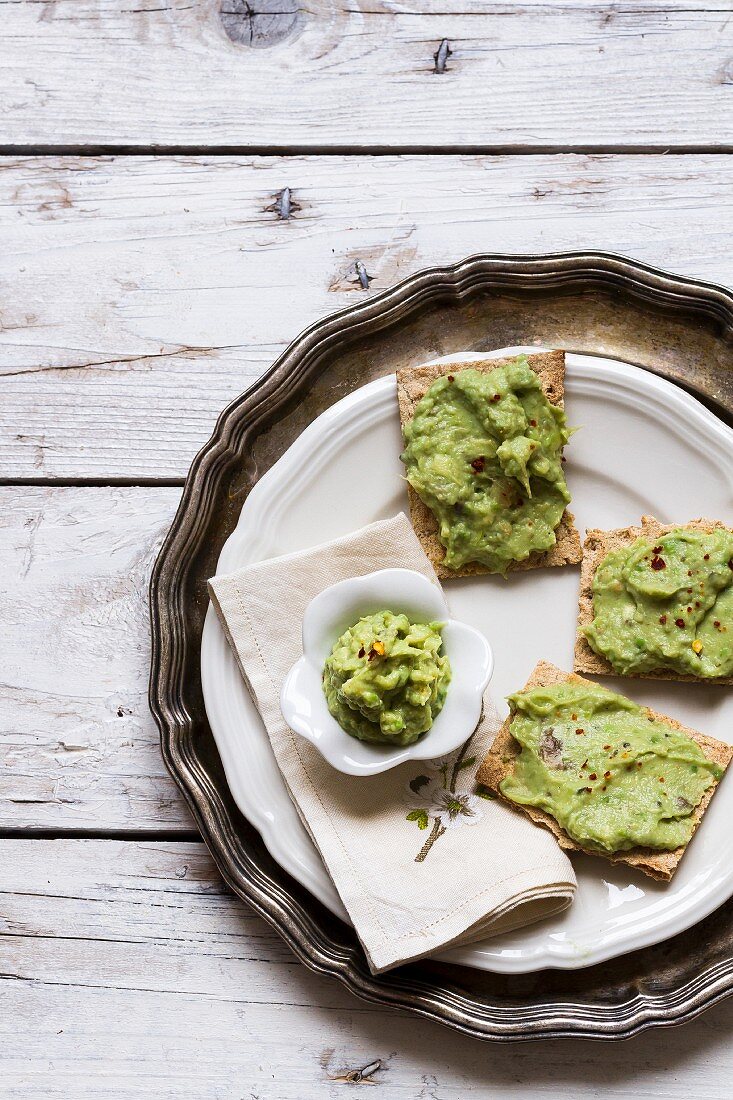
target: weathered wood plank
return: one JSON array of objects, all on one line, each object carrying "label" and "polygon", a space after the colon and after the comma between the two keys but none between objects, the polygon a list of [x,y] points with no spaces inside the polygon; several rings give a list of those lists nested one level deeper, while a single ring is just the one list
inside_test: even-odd
[{"label": "weathered wood plank", "polygon": [[274,933],[225,890],[203,845],[100,841],[1,841],[0,846],[0,998],[0,1077],[7,1100],[90,1100],[155,1096],[157,1100],[340,1100],[345,1094],[344,1076],[379,1059],[373,1080],[386,1100],[463,1100],[467,1097],[579,1100],[599,1091],[615,1100],[636,1100],[641,1095],[672,1100],[723,1100],[729,1096],[733,1057],[729,1040],[733,1003],[721,1005],[681,1031],[651,1033],[618,1049],[595,1043],[556,1042],[507,1047],[482,1045],[426,1022],[358,1002],[334,982],[310,973],[295,960]]},{"label": "weathered wood plank", "polygon": [[0,487],[0,665],[0,828],[149,830],[190,830],[194,824],[162,762],[156,728],[148,709],[149,638],[147,588],[152,562],[178,502],[179,490],[170,488],[58,489]]},{"label": "weathered wood plank", "polygon": [[[296,333],[318,317],[383,288],[422,266],[452,261],[479,250],[532,253],[592,246],[618,251],[691,275],[733,284],[733,265],[728,228],[733,218],[733,157],[669,156],[394,157],[112,158],[7,159],[0,164],[0,276],[4,285],[0,313],[0,425],[2,478],[181,478],[224,404],[262,372]],[[372,281],[364,291],[354,270],[360,259]]]},{"label": "weathered wood plank", "polygon": [[456,6],[436,0],[311,0],[307,5],[295,0],[146,0],[125,6],[117,0],[1,0],[4,47],[0,76],[0,138],[3,143],[59,145],[234,145],[246,148],[539,146],[720,144],[733,142],[730,8],[718,0],[636,0],[610,5],[600,0],[525,0],[520,4],[487,0]]}]

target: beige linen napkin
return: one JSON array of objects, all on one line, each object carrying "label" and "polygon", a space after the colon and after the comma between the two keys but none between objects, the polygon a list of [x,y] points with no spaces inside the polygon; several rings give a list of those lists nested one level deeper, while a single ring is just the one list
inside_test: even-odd
[{"label": "beige linen napkin", "polygon": [[444,948],[516,928],[563,909],[574,897],[575,879],[570,863],[550,833],[495,800],[484,797],[475,782],[475,770],[500,726],[494,707],[487,695],[480,725],[466,746],[442,761],[412,761],[374,777],[351,777],[334,770],[311,744],[291,731],[280,714],[279,695],[284,676],[301,654],[301,623],[306,606],[317,593],[339,580],[390,567],[408,567],[438,581],[406,517],[401,514],[324,545],[255,564],[209,582],[212,600],[264,723],[290,794],[322,857],[356,929],[373,973]]}]

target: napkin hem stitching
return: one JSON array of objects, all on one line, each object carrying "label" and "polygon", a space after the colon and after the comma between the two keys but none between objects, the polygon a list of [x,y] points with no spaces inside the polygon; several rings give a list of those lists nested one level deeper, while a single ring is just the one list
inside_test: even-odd
[{"label": "napkin hem stitching", "polygon": [[[399,939],[407,939],[420,936],[431,929],[454,916],[475,902],[490,890],[494,889],[523,875],[531,873],[535,868],[526,868],[511,875],[506,876],[491,886],[482,888],[478,893],[465,900],[458,906],[437,918],[429,924],[424,926],[422,930],[409,931],[401,935]],[[553,888],[552,884],[547,884],[543,887],[527,887],[527,890],[537,891],[540,898],[547,895],[542,892]],[[501,905],[497,905],[493,911],[501,911],[513,900],[508,897]],[[569,883],[570,891],[575,889]],[[555,888],[561,885],[556,883]]]}]

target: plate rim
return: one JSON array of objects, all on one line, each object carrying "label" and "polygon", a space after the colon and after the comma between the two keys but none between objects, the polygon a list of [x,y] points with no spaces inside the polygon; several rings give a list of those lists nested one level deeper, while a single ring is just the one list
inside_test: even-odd
[{"label": "plate rim", "polygon": [[[376,977],[368,973],[359,944],[316,903],[310,905],[287,875],[275,877],[241,822],[236,820],[194,750],[194,721],[185,704],[183,673],[188,648],[197,641],[187,635],[183,594],[210,517],[217,484],[241,452],[243,441],[256,438],[264,422],[286,403],[289,392],[317,369],[318,358],[348,337],[377,333],[437,300],[459,303],[488,290],[556,290],[579,284],[644,304],[665,315],[675,306],[713,321],[727,342],[733,335],[733,293],[717,284],[685,278],[609,252],[577,251],[538,255],[475,255],[452,265],[421,270],[391,288],[318,321],[301,333],[257,382],[221,412],[211,437],[192,463],[174,519],[151,573],[150,602],[152,645],[149,703],[160,732],[163,759],[186,799],[204,839],[228,885],[275,927],[302,961],[318,972],[332,974],[361,998],[429,1017],[475,1037],[500,1040],[577,1036],[622,1039],[655,1026],[668,1026],[691,1018],[733,992],[733,958],[720,958],[686,982],[669,989],[657,989],[654,982],[624,982],[618,996],[598,1000],[497,997],[487,1000],[457,987],[449,966],[413,965]],[[698,389],[678,373],[658,371],[698,393],[729,423],[733,411],[710,387]]]}]

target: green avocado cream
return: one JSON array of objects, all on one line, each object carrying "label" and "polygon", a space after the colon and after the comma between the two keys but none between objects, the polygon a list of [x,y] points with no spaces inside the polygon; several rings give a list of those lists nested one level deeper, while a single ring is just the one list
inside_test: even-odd
[{"label": "green avocado cream", "polygon": [[665,669],[702,678],[733,676],[733,534],[722,528],[707,532],[690,528],[677,528],[653,542],[642,536],[629,546],[610,552],[596,569],[593,585],[593,620],[584,632],[592,648],[609,661],[620,674],[636,674]]},{"label": "green avocado cream", "polygon": [[512,774],[500,783],[501,794],[515,803],[537,807],[551,815],[571,838],[585,847],[608,852],[624,851],[640,845],[670,851],[689,842],[694,828],[692,813],[706,791],[723,772],[705,757],[699,746],[687,736],[649,717],[648,713],[630,700],[595,685],[569,683],[537,688],[510,696],[511,734],[522,746]]},{"label": "green avocado cream", "polygon": [[443,706],[451,676],[450,662],[442,652],[441,623],[411,623],[407,616],[385,610],[363,617],[338,639],[324,665],[323,683],[329,711],[347,733],[363,741],[410,745],[429,730]]},{"label": "green avocado cream", "polygon": [[407,469],[407,480],[439,522],[439,538],[445,548],[444,566],[456,569],[470,562],[479,562],[493,572],[504,574],[511,563],[525,560],[533,551],[545,551],[556,543],[555,531],[570,499],[561,464],[562,450],[570,435],[563,410],[549,402],[524,355],[488,373],[467,369],[439,378],[416,405],[415,414],[404,430],[406,447],[401,457]]}]

